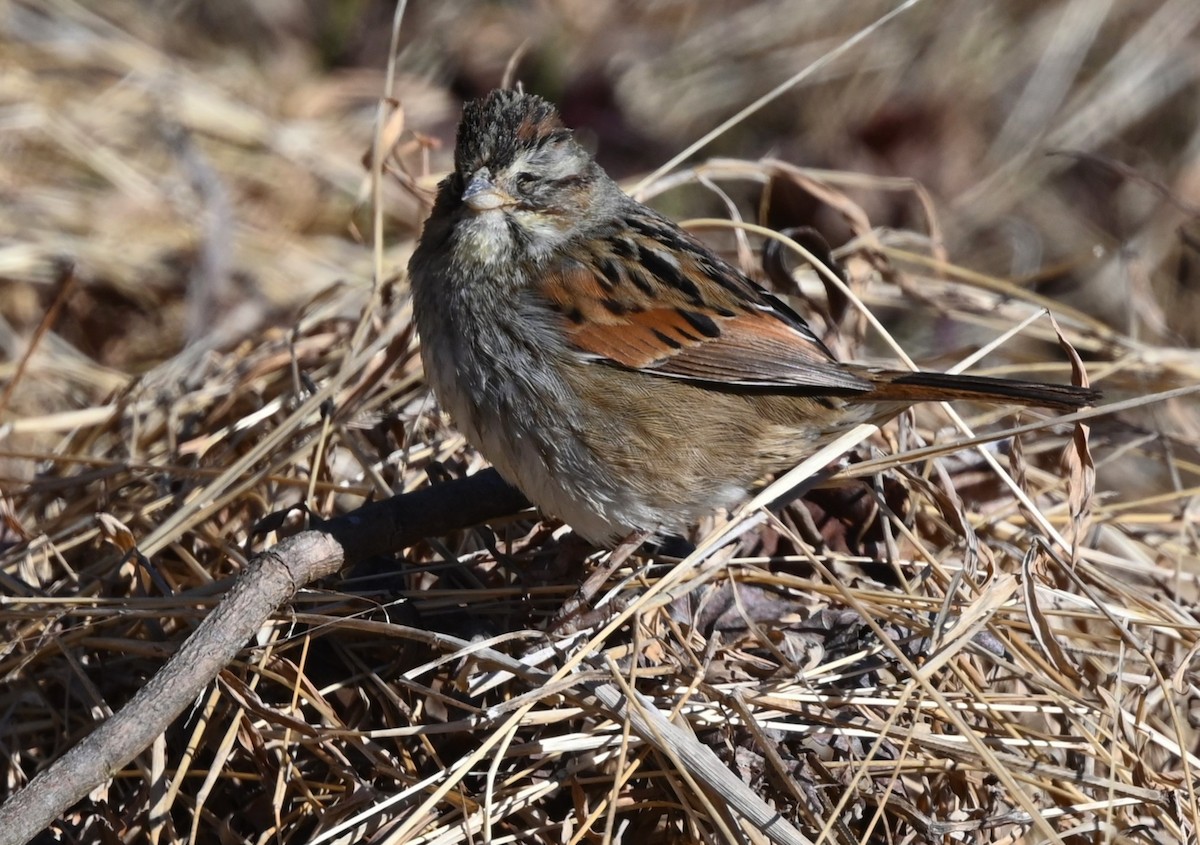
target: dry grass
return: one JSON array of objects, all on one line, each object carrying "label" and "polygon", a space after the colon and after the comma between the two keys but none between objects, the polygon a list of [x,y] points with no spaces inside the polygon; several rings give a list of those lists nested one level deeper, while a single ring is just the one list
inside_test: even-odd
[{"label": "dry grass", "polygon": [[[1046,304],[1117,412],[1090,413],[1091,450],[1076,427],[1050,422],[1000,445],[961,450],[956,443],[1042,418],[970,409],[969,426],[926,406],[859,444],[839,483],[772,517],[758,510],[701,528],[687,561],[639,553],[617,568],[590,613],[550,638],[545,627],[604,556],[532,514],[367,561],[285,607],[162,740],[60,820],[63,841],[332,842],[338,829],[383,842],[762,841],[750,817],[763,810],[826,842],[1193,842],[1200,815],[1197,707],[1200,433],[1195,396],[1152,398],[1200,382],[1196,309],[1200,143],[1195,106],[1200,9],[1193,1],[966,4],[924,0],[839,61],[736,126],[692,162],[642,187],[677,217],[734,213],[773,227],[814,224],[837,246],[863,306],[824,326],[843,356],[898,358],[866,316],[875,314],[921,363],[944,368],[1029,320],[987,357],[988,371],[1070,377]],[[165,13],[133,3],[10,3],[0,5],[0,374],[0,470],[3,474],[0,737],[8,793],[121,706],[222,596],[249,556],[296,528],[298,504],[321,516],[484,466],[431,405],[422,381],[402,270],[438,171],[461,93],[495,85],[514,50],[529,39],[519,76],[559,100],[617,174],[641,175],[887,10],[890,4],[616,4],[415,4],[391,84],[383,71],[389,11],[364,6],[360,30],[335,28],[337,6],[279,4],[272,20],[214,2]],[[377,222],[363,154],[372,141],[378,98],[390,83],[403,109]],[[762,236],[701,225],[705,236],[754,268]],[[798,289],[821,306],[825,285],[801,272]],[[317,69],[311,43],[345,68]]]}]

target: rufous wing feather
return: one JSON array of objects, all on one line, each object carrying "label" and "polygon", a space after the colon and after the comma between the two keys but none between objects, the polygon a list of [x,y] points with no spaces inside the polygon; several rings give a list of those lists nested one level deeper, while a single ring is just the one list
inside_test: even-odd
[{"label": "rufous wing feather", "polygon": [[801,318],[784,303],[690,239],[685,241],[678,231],[652,229],[642,222],[640,229],[612,242],[618,251],[636,255],[636,263],[618,260],[620,255],[597,254],[586,262],[578,257],[563,261],[542,277],[541,294],[561,317],[563,330],[572,345],[580,354],[632,369],[727,390],[762,389],[820,394],[869,392],[873,384],[836,360]]}]

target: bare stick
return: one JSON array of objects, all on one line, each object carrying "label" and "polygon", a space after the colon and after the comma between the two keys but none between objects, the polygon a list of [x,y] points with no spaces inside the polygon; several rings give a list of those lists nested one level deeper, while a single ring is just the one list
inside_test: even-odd
[{"label": "bare stick", "polygon": [[166,664],[122,709],[41,773],[0,808],[0,842],[23,845],[94,788],[108,780],[161,734],[230,662],[278,607],[291,599],[304,585],[371,555],[396,551],[419,540],[517,512],[529,505],[522,495],[504,482],[494,470],[488,469],[473,476],[374,503],[284,540],[257,556],[223,599]]}]

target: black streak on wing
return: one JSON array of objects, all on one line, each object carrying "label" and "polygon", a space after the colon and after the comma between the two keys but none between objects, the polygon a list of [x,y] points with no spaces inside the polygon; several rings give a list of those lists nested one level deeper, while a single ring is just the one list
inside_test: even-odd
[{"label": "black streak on wing", "polygon": [[709,338],[718,338],[721,334],[721,330],[715,321],[711,318],[704,314],[692,311],[680,309],[679,313],[691,326],[703,336]]}]

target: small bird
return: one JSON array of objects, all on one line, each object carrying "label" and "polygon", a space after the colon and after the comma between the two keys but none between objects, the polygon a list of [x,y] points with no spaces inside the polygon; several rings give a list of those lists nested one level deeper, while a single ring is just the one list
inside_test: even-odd
[{"label": "small bird", "polygon": [[527,498],[595,544],[612,545],[639,533],[678,534],[708,512],[737,504],[766,476],[789,468],[858,423],[885,421],[914,403],[963,399],[1074,410],[1097,400],[1098,392],[1080,387],[934,373],[891,371],[837,361],[798,313],[662,215],[627,196],[576,141],[549,101],[514,90],[497,90],[465,106],[457,134],[453,171],[443,181],[408,268],[422,357],[431,388],[467,439]]}]

